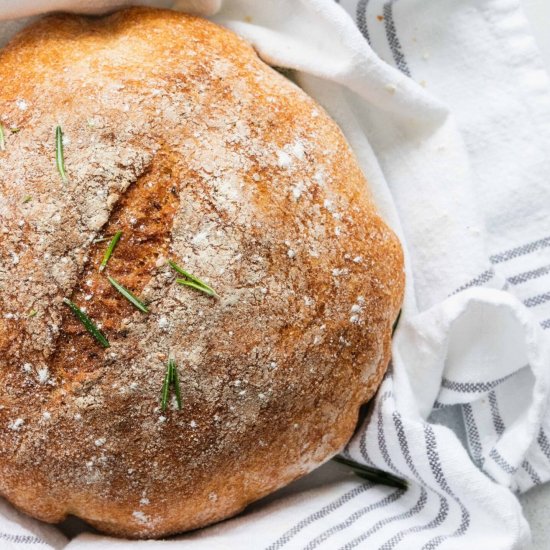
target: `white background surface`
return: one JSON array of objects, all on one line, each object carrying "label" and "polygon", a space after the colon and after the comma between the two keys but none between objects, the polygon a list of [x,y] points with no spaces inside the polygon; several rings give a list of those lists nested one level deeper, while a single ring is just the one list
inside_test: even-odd
[{"label": "white background surface", "polygon": [[[550,483],[530,491],[520,498],[522,502],[526,516],[532,526],[533,542],[533,550],[548,550],[550,546]],[[525,10],[530,21],[534,35],[541,50],[547,68],[550,72],[550,0],[523,0]]]}]

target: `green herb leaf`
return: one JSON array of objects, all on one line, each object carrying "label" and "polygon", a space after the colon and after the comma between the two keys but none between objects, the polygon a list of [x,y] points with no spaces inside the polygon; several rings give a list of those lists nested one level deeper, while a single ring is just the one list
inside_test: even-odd
[{"label": "green herb leaf", "polygon": [[409,487],[408,486],[406,481],[390,473],[355,462],[356,461],[349,460],[339,456],[332,457],[334,461],[347,466],[353,469],[355,474],[364,479],[380,484],[405,490]]},{"label": "green herb leaf", "polygon": [[196,283],[192,281],[185,279],[178,279],[180,278],[176,279],[176,283],[193,288],[206,294],[213,297],[218,295],[210,288]]},{"label": "green herb leaf", "polygon": [[31,318],[35,317],[36,316],[38,312],[36,310],[32,309],[31,309],[28,314],[28,317]]},{"label": "green herb leaf", "polygon": [[161,410],[165,411],[168,404],[169,392],[171,387],[173,386],[178,408],[181,411],[182,405],[181,392],[177,370],[177,366],[174,359],[170,356],[167,366],[162,388],[161,399]]},{"label": "green herb leaf", "polygon": [[401,316],[402,310],[400,310],[396,318],[392,327],[392,337],[397,327]]},{"label": "green herb leaf", "polygon": [[100,265],[99,271],[102,272],[105,268],[116,246],[122,235],[122,231],[117,231],[111,240]]},{"label": "green herb leaf", "polygon": [[32,199],[32,197],[28,195],[24,198],[23,203],[24,204],[25,204],[29,203]]},{"label": "green herb leaf", "polygon": [[20,128],[15,127],[11,127],[10,130],[12,134],[15,134],[19,132],[20,130]]},{"label": "green herb leaf", "polygon": [[174,392],[175,392],[178,409],[181,410],[182,406],[181,391],[179,380],[179,376],[177,370],[177,366],[174,359],[170,357],[169,362],[171,365],[172,373],[171,382],[174,388]]},{"label": "green herb leaf", "polygon": [[61,176],[62,181],[65,183],[67,182],[67,178],[65,169],[64,158],[63,133],[61,127],[57,125],[56,130],[56,163],[58,171]]},{"label": "green herb leaf", "polygon": [[123,296],[138,309],[144,313],[149,313],[149,311],[145,304],[141,301],[131,292],[119,283],[114,279],[109,276],[107,278],[113,287]]},{"label": "green herb leaf", "polygon": [[172,378],[172,363],[169,359],[167,366],[162,388],[161,397],[161,411],[165,411],[168,401],[169,392],[171,384]]},{"label": "green herb leaf", "polygon": [[185,279],[176,279],[176,283],[183,285],[193,288],[202,292],[212,297],[218,297],[217,293],[208,285],[198,278],[186,271],[180,267],[174,262],[171,259],[168,263],[174,270],[185,277]]},{"label": "green herb leaf", "polygon": [[72,311],[78,320],[82,323],[85,328],[105,349],[111,347],[106,337],[99,329],[96,325],[77,305],[72,302],[67,298],[63,298],[63,303],[67,305]]},{"label": "green herb leaf", "polygon": [[5,151],[5,141],[4,128],[2,124],[0,122],[0,151]]}]

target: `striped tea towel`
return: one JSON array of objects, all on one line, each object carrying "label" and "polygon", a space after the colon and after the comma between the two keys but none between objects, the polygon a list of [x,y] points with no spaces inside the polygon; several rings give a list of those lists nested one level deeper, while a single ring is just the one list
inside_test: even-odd
[{"label": "striped tea towel", "polygon": [[[400,236],[407,252],[407,295],[393,347],[393,364],[368,415],[343,453],[352,459],[389,470],[411,481],[406,492],[361,481],[341,466],[330,463],[230,521],[167,541],[139,543],[144,550],[179,548],[194,550],[239,549],[502,549],[525,548],[531,535],[515,494],[550,479],[550,416],[547,412],[550,367],[550,86],[517,0],[236,0],[161,1],[149,3],[206,14],[250,40],[267,63],[292,69],[295,80],[331,112],[354,149],[381,211]],[[72,550],[133,549],[136,544],[83,532],[69,541],[56,530],[18,515],[5,502],[0,508],[1,548],[51,548]],[[99,12],[125,1],[0,0],[0,20],[56,9]],[[4,39],[25,22],[11,21],[0,26]]]}]

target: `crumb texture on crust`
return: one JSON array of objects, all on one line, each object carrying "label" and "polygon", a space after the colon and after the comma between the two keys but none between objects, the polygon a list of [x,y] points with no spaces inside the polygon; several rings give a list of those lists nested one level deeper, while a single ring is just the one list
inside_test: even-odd
[{"label": "crumb texture on crust", "polygon": [[[391,328],[403,296],[403,264],[400,243],[376,213],[359,167],[337,126],[311,98],[260,60],[247,42],[206,20],[168,11],[133,7],[99,19],[57,14],[43,19],[18,35],[0,54],[0,120],[5,130],[6,151],[0,151],[0,492],[18,508],[44,521],[56,522],[73,513],[105,532],[132,537],[156,537],[206,525],[234,514],[253,501],[303,475],[338,451],[353,432],[359,406],[372,396],[389,362]],[[119,229],[124,234],[105,271],[149,304],[150,314],[143,315],[111,287],[98,267],[110,237]],[[160,394],[169,353],[178,363],[183,409],[160,411]],[[84,308],[110,339],[111,347],[104,351],[61,302],[65,296]],[[221,295],[218,300],[176,284],[169,258],[208,283]],[[55,165],[55,127],[63,127],[67,183],[63,182]]]}]

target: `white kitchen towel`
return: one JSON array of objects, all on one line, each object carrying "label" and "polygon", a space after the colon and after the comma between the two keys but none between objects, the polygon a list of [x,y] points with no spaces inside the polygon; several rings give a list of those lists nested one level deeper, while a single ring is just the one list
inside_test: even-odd
[{"label": "white kitchen towel", "polygon": [[[73,550],[128,549],[289,549],[499,549],[526,548],[530,532],[515,494],[550,479],[550,415],[547,411],[550,379],[550,85],[517,0],[340,0],[219,0],[158,0],[144,3],[204,13],[250,40],[267,63],[291,69],[294,80],[321,103],[339,123],[361,163],[381,212],[402,238],[407,258],[407,289],[405,302],[393,346],[393,363],[376,400],[344,454],[357,461],[391,471],[411,482],[406,492],[361,481],[343,467],[330,463],[228,522],[166,541],[128,542],[84,532],[69,541],[55,529],[16,514],[5,502],[0,508],[0,548],[49,548]],[[11,19],[52,10],[100,12],[127,2],[104,0],[0,0],[0,19]],[[19,20],[0,23],[0,43],[26,22]]]}]

